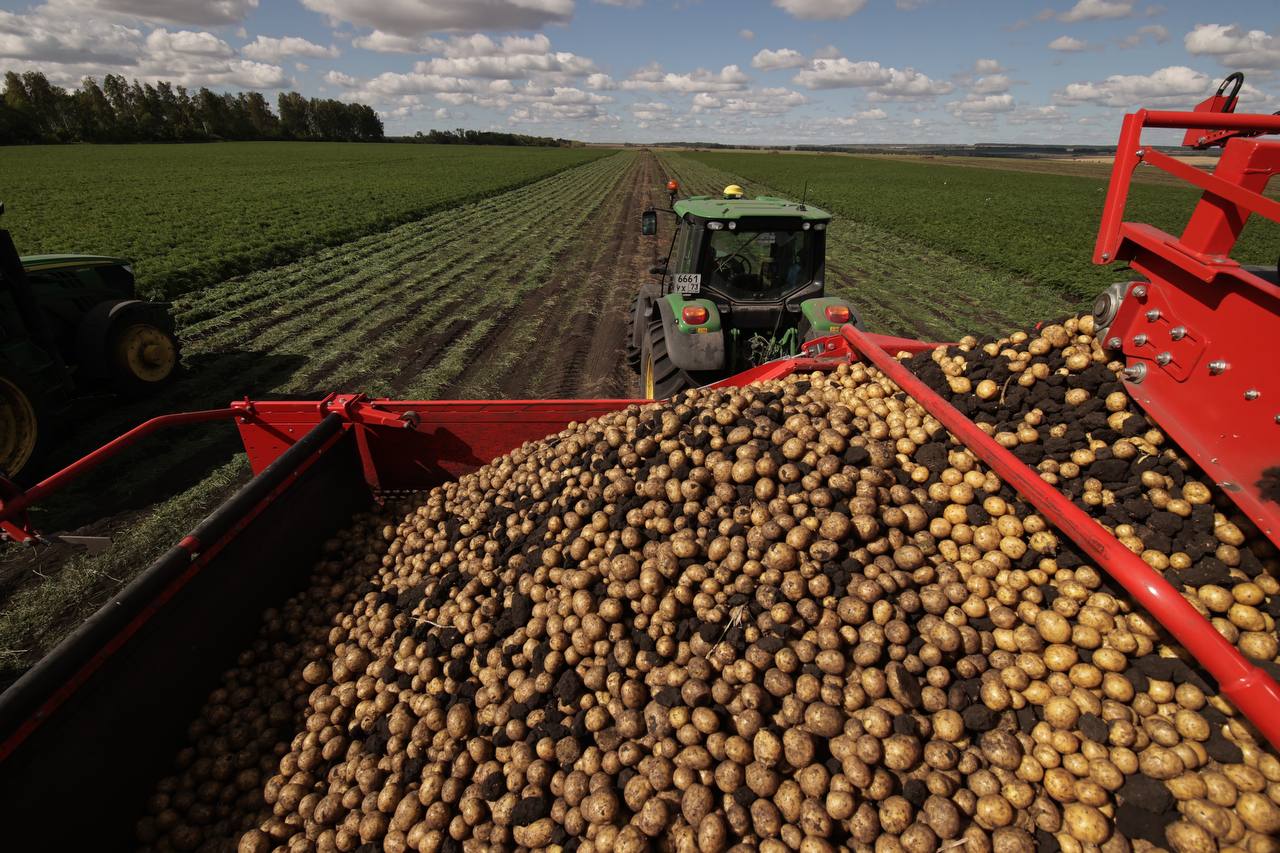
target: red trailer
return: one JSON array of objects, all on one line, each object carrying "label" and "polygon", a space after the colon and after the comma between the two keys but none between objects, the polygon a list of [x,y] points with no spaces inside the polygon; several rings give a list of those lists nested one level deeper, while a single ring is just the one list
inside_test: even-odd
[{"label": "red trailer", "polygon": [[[7,834],[11,849],[60,849],[92,842],[110,848],[131,846],[133,825],[155,780],[163,776],[208,691],[255,634],[260,613],[300,589],[323,541],[357,511],[388,493],[429,488],[576,421],[647,401],[586,400],[402,402],[335,394],[309,402],[236,402],[224,409],[156,418],[25,492],[0,480],[0,530],[15,540],[35,538],[24,511],[117,450],[165,427],[220,420],[236,423],[256,476],[0,697],[0,800],[14,817]],[[1280,132],[1280,116],[1234,115],[1235,99],[1220,94],[1193,112],[1138,111],[1125,118],[1096,250],[1097,263],[1124,261],[1146,278],[1109,290],[1095,310],[1111,348],[1124,354],[1128,392],[1214,479],[1273,542],[1280,544],[1280,389],[1272,366],[1280,361],[1280,286],[1276,271],[1245,268],[1228,256],[1250,213],[1280,222],[1280,204],[1261,193],[1280,164],[1280,143],[1256,140],[1258,134]],[[910,373],[893,355],[929,350],[932,344],[868,334],[846,326],[839,335],[812,341],[802,357],[772,362],[725,381],[735,385],[867,359],[907,391],[1151,612],[1213,675],[1223,692],[1275,745],[1280,746],[1280,687],[1225,640],[1155,571]],[[1131,173],[1144,162],[1182,178],[1205,191],[1180,237],[1122,219]],[[1223,146],[1222,160],[1211,175],[1141,145],[1144,127],[1187,128],[1190,144]],[[75,808],[64,809],[60,794],[75,791]]]}]

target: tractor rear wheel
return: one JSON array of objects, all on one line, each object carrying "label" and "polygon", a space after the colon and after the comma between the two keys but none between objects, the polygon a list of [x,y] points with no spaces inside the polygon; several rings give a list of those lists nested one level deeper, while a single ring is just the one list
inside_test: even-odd
[{"label": "tractor rear wheel", "polygon": [[33,462],[41,443],[39,406],[36,398],[14,374],[0,370],[0,475],[7,477],[16,477]]},{"label": "tractor rear wheel", "polygon": [[669,398],[687,389],[698,387],[703,383],[698,374],[678,368],[670,358],[665,339],[663,324],[660,318],[654,318],[649,325],[642,349],[640,375],[642,396],[647,399],[660,400]]},{"label": "tractor rear wheel", "polygon": [[136,301],[99,303],[86,315],[78,331],[78,352],[81,369],[85,375],[105,382],[118,392],[130,396],[141,396],[163,387],[176,375],[179,365],[180,347],[173,330],[173,321],[164,305]]}]

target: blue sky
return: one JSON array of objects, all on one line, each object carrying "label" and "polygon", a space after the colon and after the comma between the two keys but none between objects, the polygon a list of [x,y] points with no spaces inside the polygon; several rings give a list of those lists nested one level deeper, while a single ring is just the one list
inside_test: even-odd
[{"label": "blue sky", "polygon": [[282,89],[371,103],[394,135],[439,127],[493,128],[598,141],[693,140],[777,144],[859,142],[1113,142],[1120,112],[1138,106],[1191,107],[1230,69],[1246,71],[1245,105],[1268,113],[1280,108],[1280,4],[1273,0],[1210,2],[1119,0],[572,0],[52,0],[40,5],[0,0],[0,69],[40,68],[64,86],[107,73],[227,90],[258,89],[273,98]]}]

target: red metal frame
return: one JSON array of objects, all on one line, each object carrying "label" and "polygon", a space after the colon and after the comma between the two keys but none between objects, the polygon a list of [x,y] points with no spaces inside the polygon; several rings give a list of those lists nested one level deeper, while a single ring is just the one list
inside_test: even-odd
[{"label": "red metal frame", "polygon": [[[1125,117],[1094,255],[1095,264],[1125,262],[1147,280],[1131,283],[1106,336],[1106,343],[1125,357],[1128,392],[1165,431],[1176,440],[1274,543],[1280,544],[1280,388],[1273,365],[1280,363],[1280,286],[1232,259],[1230,253],[1252,213],[1280,223],[1280,203],[1261,194],[1280,167],[1280,143],[1245,136],[1280,132],[1280,116],[1225,113],[1140,111]],[[1204,193],[1178,238],[1147,224],[1123,221],[1132,172],[1144,162],[1200,187]],[[1218,129],[1223,152],[1212,175],[1142,146],[1141,133],[1145,127],[1198,129],[1208,125]]]}]

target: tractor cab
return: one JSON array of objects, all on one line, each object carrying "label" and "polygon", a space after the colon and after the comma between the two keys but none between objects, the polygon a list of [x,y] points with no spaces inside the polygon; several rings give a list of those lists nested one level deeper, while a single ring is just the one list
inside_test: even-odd
[{"label": "tractor cab", "polygon": [[[639,371],[644,395],[659,399],[779,357],[794,356],[803,342],[833,332],[846,322],[857,322],[851,306],[843,299],[824,296],[825,238],[831,215],[818,208],[772,196],[749,198],[739,185],[728,185],[720,196],[697,196],[674,200],[678,187],[668,184],[674,204],[666,212],[677,220],[665,261],[652,268],[657,281],[643,286],[633,308],[628,353],[629,362]],[[656,235],[658,210],[651,209],[642,214],[642,235]]]}]

